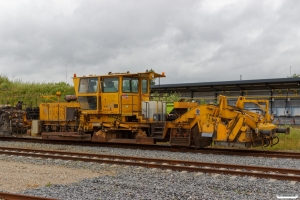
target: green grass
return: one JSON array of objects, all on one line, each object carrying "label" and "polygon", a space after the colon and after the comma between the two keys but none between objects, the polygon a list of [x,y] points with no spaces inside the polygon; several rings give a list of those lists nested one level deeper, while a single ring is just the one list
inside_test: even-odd
[{"label": "green grass", "polygon": [[50,182],[49,182],[44,186],[49,187],[51,187],[53,184]]},{"label": "green grass", "polygon": [[[40,96],[45,95],[54,95],[58,92],[61,92],[61,99],[63,102],[63,97],[68,94],[75,94],[74,87],[64,82],[54,83],[24,82],[20,80],[15,80],[11,81],[4,75],[0,75],[0,104],[4,105],[5,104],[9,104],[15,106],[18,101],[23,101],[23,107],[33,106],[37,106],[43,102],[50,102],[51,100],[43,98],[40,98]],[[55,97],[54,100],[58,100]]]}]

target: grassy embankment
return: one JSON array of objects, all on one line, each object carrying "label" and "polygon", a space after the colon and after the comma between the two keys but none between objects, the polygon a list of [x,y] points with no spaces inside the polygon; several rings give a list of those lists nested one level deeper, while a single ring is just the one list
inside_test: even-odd
[{"label": "grassy embankment", "polygon": [[[46,95],[55,95],[57,91],[61,92],[61,101],[64,101],[63,97],[68,94],[75,94],[74,87],[64,82],[54,83],[44,83],[24,82],[20,80],[12,80],[14,81],[9,80],[7,76],[3,75],[0,75],[0,104],[2,105],[9,104],[15,106],[18,101],[23,101],[23,108],[28,107],[34,107],[38,106],[41,102],[48,102],[53,101],[39,96]],[[53,100],[57,100],[57,98],[53,98]]]}]

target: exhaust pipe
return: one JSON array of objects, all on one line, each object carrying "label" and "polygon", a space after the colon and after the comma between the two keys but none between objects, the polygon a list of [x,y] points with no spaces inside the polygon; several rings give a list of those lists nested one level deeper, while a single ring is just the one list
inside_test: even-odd
[{"label": "exhaust pipe", "polygon": [[77,99],[76,95],[66,95],[64,98],[67,102],[76,101]]}]

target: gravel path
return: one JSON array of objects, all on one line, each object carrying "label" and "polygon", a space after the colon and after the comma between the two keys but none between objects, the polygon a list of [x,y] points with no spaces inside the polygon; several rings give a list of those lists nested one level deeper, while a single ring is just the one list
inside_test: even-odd
[{"label": "gravel path", "polygon": [[[0,160],[1,184],[0,191],[8,191],[3,185],[15,184],[18,185],[23,176],[27,180],[23,181],[28,187],[19,188],[16,192],[25,194],[64,199],[198,199],[277,199],[275,195],[281,191],[288,192],[297,192],[300,196],[300,183],[296,182],[265,179],[255,179],[248,177],[238,177],[226,175],[222,175],[195,173],[177,172],[167,170],[151,169],[123,166],[60,160],[31,158],[1,155]],[[22,143],[0,142],[0,146],[27,148],[38,148],[69,151],[97,153],[153,157],[202,161],[246,164],[253,165],[262,165],[276,167],[299,168],[300,164],[298,160],[286,159],[274,159],[217,155],[211,155],[173,152],[150,151],[93,147],[88,147]],[[39,171],[42,170],[52,169],[47,176]],[[70,178],[69,182],[61,182],[60,176],[66,178]],[[33,185],[31,182],[38,184],[39,180],[47,180],[38,185]],[[15,178],[4,177],[9,174],[13,177],[15,173]],[[42,169],[32,169],[33,166]]]}]

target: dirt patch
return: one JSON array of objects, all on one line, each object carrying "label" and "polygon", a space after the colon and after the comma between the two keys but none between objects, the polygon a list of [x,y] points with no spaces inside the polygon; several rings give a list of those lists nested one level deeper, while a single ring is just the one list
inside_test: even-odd
[{"label": "dirt patch", "polygon": [[31,189],[39,187],[51,186],[53,184],[67,184],[77,182],[85,178],[90,178],[102,176],[107,175],[114,175],[113,171],[94,172],[90,170],[80,169],[72,169],[64,167],[55,166],[47,165],[40,165],[28,164],[13,162],[0,161],[0,190],[10,192],[18,192],[22,190]]}]

